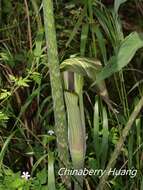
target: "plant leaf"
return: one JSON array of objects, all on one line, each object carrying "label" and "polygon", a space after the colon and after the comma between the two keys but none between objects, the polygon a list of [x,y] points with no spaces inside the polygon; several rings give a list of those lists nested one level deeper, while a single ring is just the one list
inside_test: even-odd
[{"label": "plant leaf", "polygon": [[10,95],[11,97],[11,92],[6,90],[7,89],[2,89],[1,91],[3,92],[0,92],[0,100],[3,100],[9,97]]},{"label": "plant leaf", "polygon": [[3,121],[7,121],[9,118],[6,114],[1,111],[0,112],[0,122]]},{"label": "plant leaf", "polygon": [[100,70],[102,66],[99,60],[86,58],[75,57],[73,58],[67,59],[62,62],[60,66],[62,72],[63,71],[67,71],[67,70],[72,72],[76,72],[76,73],[81,75],[84,76],[88,77],[93,80],[97,79],[96,78],[96,73]]},{"label": "plant leaf", "polygon": [[89,24],[83,24],[81,34],[80,50],[81,57],[82,56],[84,56],[86,47],[87,41],[89,30]]},{"label": "plant leaf", "polygon": [[102,168],[105,168],[105,165],[107,160],[108,146],[108,138],[109,134],[108,127],[108,119],[107,112],[105,107],[102,107],[103,115],[103,123],[102,136],[103,134],[102,138],[101,151],[102,149],[101,158],[101,162]]},{"label": "plant leaf", "polygon": [[66,47],[68,47],[71,42],[77,34],[78,30],[79,30],[82,23],[83,18],[85,14],[85,10],[87,9],[84,8],[81,14],[78,19],[77,23],[76,23],[74,28],[72,32],[71,33],[71,34],[66,44]]},{"label": "plant leaf", "polygon": [[1,169],[3,161],[4,156],[10,142],[14,135],[16,131],[14,131],[14,133],[13,131],[9,137],[7,137],[7,138],[3,145],[3,146],[0,153],[0,169]]},{"label": "plant leaf", "polygon": [[123,68],[131,61],[135,54],[137,50],[143,47],[143,40],[140,35],[136,32],[134,32],[132,33],[126,37],[120,47],[118,52],[116,56],[111,57],[111,59],[109,61],[108,65],[103,68],[100,72],[96,74],[96,82],[94,83],[97,83],[109,77],[114,73],[119,71]]},{"label": "plant leaf", "polygon": [[120,5],[126,2],[128,0],[115,0],[114,3],[114,10],[117,15],[118,13],[118,12]]},{"label": "plant leaf", "polygon": [[100,157],[100,150],[101,146],[100,148],[99,133],[99,98],[97,95],[96,98],[94,108],[94,118],[93,122],[94,126],[93,132],[94,142],[95,150],[97,158],[98,160]]}]

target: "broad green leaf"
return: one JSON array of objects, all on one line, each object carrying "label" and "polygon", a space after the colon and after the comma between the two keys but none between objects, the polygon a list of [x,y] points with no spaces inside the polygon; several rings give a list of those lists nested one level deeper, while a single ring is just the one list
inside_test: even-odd
[{"label": "broad green leaf", "polygon": [[120,5],[126,2],[128,0],[115,0],[114,3],[114,10],[117,15]]},{"label": "broad green leaf", "polygon": [[97,72],[96,78],[96,82],[94,83],[97,83],[109,77],[113,74],[120,71],[123,68],[131,61],[135,54],[137,50],[139,50],[142,46],[143,48],[143,40],[140,35],[136,32],[133,32],[125,38],[121,45],[117,54],[117,55],[112,57],[107,65],[98,73]]}]

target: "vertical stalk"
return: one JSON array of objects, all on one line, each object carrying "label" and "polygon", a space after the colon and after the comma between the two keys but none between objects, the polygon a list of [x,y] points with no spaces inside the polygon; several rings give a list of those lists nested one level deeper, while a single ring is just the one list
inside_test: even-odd
[{"label": "vertical stalk", "polygon": [[131,115],[130,116],[128,121],[125,127],[122,132],[122,134],[119,139],[118,143],[116,145],[115,150],[114,150],[110,159],[107,166],[104,174],[100,179],[99,186],[98,184],[97,190],[101,190],[105,189],[106,182],[109,176],[108,174],[111,168],[112,169],[116,163],[116,161],[121,151],[125,141],[130,131],[132,126],[135,121],[136,118],[140,112],[143,106],[143,95],[135,107]]},{"label": "vertical stalk", "polygon": [[32,34],[31,29],[30,18],[28,5],[27,0],[24,0],[26,12],[27,20],[28,24],[27,29],[28,27],[28,31],[29,45],[30,50],[32,53]]},{"label": "vertical stalk", "polygon": [[48,189],[51,190],[56,190],[55,182],[54,167],[54,159],[53,152],[50,152],[49,150],[48,157]]},{"label": "vertical stalk", "polygon": [[0,0],[0,25],[2,28],[2,0]]},{"label": "vertical stalk", "polygon": [[[71,155],[72,163],[74,169],[78,170],[83,169],[84,165],[85,153],[85,135],[82,124],[80,109],[78,103],[79,98],[77,94],[71,92],[65,91],[65,98],[67,110],[68,120],[68,129],[69,143],[69,147]],[[74,184],[74,190],[79,190],[83,189],[83,176],[81,175],[78,176],[74,176],[76,177],[76,180]]]},{"label": "vertical stalk", "polygon": [[[51,91],[52,89],[53,106],[54,110],[55,126],[57,139],[57,143],[59,158],[61,162],[61,166],[68,167],[68,148],[67,144],[68,140],[67,135],[67,129],[65,108],[64,104],[63,93],[61,78],[60,74],[59,63],[57,47],[56,34],[53,9],[53,4],[52,0],[43,0],[44,21],[45,27],[45,34],[47,47],[48,55],[48,64],[50,73]],[[66,178],[66,180],[67,184],[68,183]],[[64,179],[65,180],[66,176]]]}]

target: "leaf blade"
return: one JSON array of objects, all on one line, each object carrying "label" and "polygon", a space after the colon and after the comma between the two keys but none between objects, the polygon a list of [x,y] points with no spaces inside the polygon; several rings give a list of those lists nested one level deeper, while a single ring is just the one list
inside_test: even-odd
[{"label": "leaf blade", "polygon": [[109,62],[107,66],[105,66],[98,74],[97,72],[96,78],[96,82],[94,83],[97,83],[109,77],[113,74],[119,71],[126,66],[131,61],[138,49],[141,49],[139,48],[143,47],[143,40],[137,32],[134,32],[132,33],[126,37],[121,45],[117,54],[117,55],[112,57]]}]

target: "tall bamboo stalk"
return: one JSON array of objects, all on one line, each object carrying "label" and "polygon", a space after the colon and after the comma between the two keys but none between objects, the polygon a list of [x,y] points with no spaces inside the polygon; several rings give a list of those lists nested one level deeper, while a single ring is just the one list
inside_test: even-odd
[{"label": "tall bamboo stalk", "polygon": [[44,21],[45,27],[45,34],[47,47],[48,55],[48,63],[50,74],[50,79],[52,92],[53,104],[54,111],[55,125],[57,140],[57,144],[60,161],[64,164],[64,167],[68,167],[68,148],[67,144],[68,140],[67,135],[67,129],[66,116],[64,104],[63,93],[61,78],[60,74],[59,63],[57,47],[56,34],[54,17],[53,8],[53,4],[52,0],[43,0]]}]

